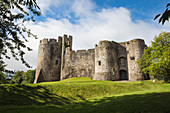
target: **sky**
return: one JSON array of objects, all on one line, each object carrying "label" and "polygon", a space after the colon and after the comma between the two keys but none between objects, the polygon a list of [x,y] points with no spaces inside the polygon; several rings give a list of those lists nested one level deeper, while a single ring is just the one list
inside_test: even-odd
[{"label": "sky", "polygon": [[[40,7],[42,12],[41,16],[35,18],[37,22],[29,22],[25,23],[26,27],[30,29],[32,33],[37,35],[39,39],[29,38],[29,42],[25,44],[33,49],[33,51],[29,52],[26,51],[25,60],[33,67],[30,69],[35,69],[36,67],[38,51],[39,41],[45,38],[56,38],[65,34],[73,36],[73,48],[74,50],[94,48],[95,44],[102,40],[107,40],[112,41],[123,42],[131,40],[135,38],[139,38],[144,39],[146,44],[149,46],[151,42],[155,36],[162,32],[169,32],[170,28],[170,23],[166,21],[164,25],[158,24],[158,20],[153,20],[156,15],[164,12],[167,3],[170,2],[169,0],[37,0],[38,4]],[[6,69],[13,70],[21,70],[25,71],[29,69],[22,64],[21,61],[17,61],[13,58],[9,59],[4,59],[7,65]]]}]

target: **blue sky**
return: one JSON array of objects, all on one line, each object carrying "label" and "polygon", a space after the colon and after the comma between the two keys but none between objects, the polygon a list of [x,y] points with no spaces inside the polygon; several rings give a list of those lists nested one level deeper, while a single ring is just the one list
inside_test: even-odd
[{"label": "blue sky", "polygon": [[[164,11],[165,9],[165,7],[168,2],[168,0],[91,0],[91,1],[95,6],[94,10],[96,11],[100,11],[101,9],[106,8],[106,9],[114,7],[123,7],[127,9],[131,12],[131,16],[133,21],[138,20],[149,21],[149,20],[154,18],[155,15]],[[44,21],[49,17],[57,19],[64,18],[68,18],[68,17],[63,14],[69,10],[69,4],[63,2],[61,7],[51,7],[49,8],[53,10],[53,12],[48,11],[47,10],[46,15],[42,15],[36,19],[39,21]],[[72,11],[71,13],[70,11],[69,17],[70,15],[69,19],[71,22],[76,20],[77,19]],[[86,6],[86,4],[82,4],[84,5],[85,8]],[[54,4],[55,4],[55,0],[54,0]],[[59,15],[61,16],[58,16]]]},{"label": "blue sky", "polygon": [[[28,46],[32,47],[33,51],[31,52],[26,52],[25,58],[30,65],[35,69],[37,60],[38,50],[39,41],[45,38],[56,38],[65,34],[73,36],[73,50],[94,48],[95,44],[102,40],[111,40],[119,42],[129,41],[135,38],[139,38],[144,39],[147,45],[150,45],[150,43],[156,35],[158,35],[162,31],[166,31],[166,32],[170,30],[170,23],[166,22],[164,26],[158,24],[158,20],[154,22],[153,18],[159,13],[161,13],[165,10],[166,4],[170,1],[166,0],[38,0],[38,3],[42,11],[42,15],[36,18],[36,23],[31,22],[24,24],[31,29],[32,33],[36,34],[39,39],[37,40],[30,38],[27,44]],[[28,69],[19,62],[21,61],[16,61],[13,59],[9,59],[11,60],[6,60],[8,70],[9,69],[18,70],[22,70],[26,71]]]}]

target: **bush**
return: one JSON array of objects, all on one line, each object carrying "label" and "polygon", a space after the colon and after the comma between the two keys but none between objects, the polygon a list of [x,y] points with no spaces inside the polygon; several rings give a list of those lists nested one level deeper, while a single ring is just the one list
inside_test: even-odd
[{"label": "bush", "polygon": [[33,83],[35,78],[35,70],[28,70],[27,72],[23,73],[22,77],[23,79],[22,83]]},{"label": "bush", "polygon": [[23,80],[22,78],[23,72],[24,71],[19,71],[17,72],[16,72],[11,80],[10,84],[11,83],[21,84]]}]

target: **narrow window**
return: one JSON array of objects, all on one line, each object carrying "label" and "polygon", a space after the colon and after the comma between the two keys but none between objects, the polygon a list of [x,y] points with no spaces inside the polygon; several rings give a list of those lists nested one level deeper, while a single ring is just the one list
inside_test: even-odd
[{"label": "narrow window", "polygon": [[98,61],[98,65],[100,66],[101,65],[101,61]]},{"label": "narrow window", "polygon": [[58,65],[58,60],[56,60],[56,65]]}]

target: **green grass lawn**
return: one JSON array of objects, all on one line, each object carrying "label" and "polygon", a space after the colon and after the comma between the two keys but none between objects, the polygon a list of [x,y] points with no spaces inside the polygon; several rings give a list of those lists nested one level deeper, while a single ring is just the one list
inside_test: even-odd
[{"label": "green grass lawn", "polygon": [[159,82],[153,84],[152,81],[125,82],[101,81],[90,80],[92,79],[87,77],[80,78],[74,78],[66,79],[62,81],[54,82],[47,82],[36,84],[7,85],[0,85],[0,113],[135,113],[133,112],[140,113],[145,113],[149,112],[156,113],[170,113],[170,84]]}]

